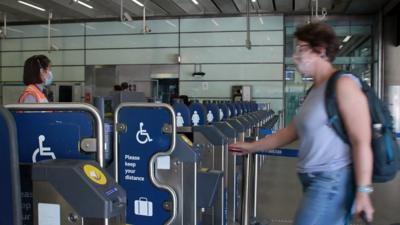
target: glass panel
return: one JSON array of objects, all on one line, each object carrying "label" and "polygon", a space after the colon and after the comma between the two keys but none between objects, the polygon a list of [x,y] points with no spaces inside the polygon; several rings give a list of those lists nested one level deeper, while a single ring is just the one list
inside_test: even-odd
[{"label": "glass panel", "polygon": [[[30,39],[2,39],[1,41],[2,51],[14,51],[47,50],[48,48],[48,38],[32,38]],[[59,49],[57,50],[70,49],[84,49],[84,37],[67,37],[61,38],[55,37],[57,38],[51,38],[51,43]]]},{"label": "glass panel", "polygon": [[[84,66],[55,66],[51,68],[54,75],[54,80],[55,82],[60,81],[84,81]],[[23,80],[23,67],[3,67],[2,69],[1,67],[2,77],[2,81],[5,82],[22,82]]]},{"label": "glass panel", "polygon": [[[47,37],[48,33],[48,28],[47,24],[42,24],[40,25],[31,25],[11,26],[7,27],[7,37],[10,38],[37,37]],[[51,27],[51,36],[69,36],[84,35],[84,27],[79,23],[73,23],[71,24],[53,24],[49,27]]]},{"label": "glass panel", "polygon": [[282,94],[283,82],[281,81],[272,82],[264,81],[251,82],[239,81],[184,81],[180,81],[180,92],[181,94],[199,98],[203,97],[212,98],[218,97],[222,97],[231,98],[231,87],[237,85],[248,85],[252,86],[252,97],[257,98],[283,98]]},{"label": "glass panel", "polygon": [[252,47],[251,50],[244,47],[221,47],[199,48],[181,48],[181,54],[182,62],[185,63],[256,63],[260,63],[271,62],[276,63],[283,62],[283,46],[275,46],[271,47]]},{"label": "glass panel", "polygon": [[48,56],[51,61],[53,65],[83,65],[84,61],[84,51],[82,50],[76,51],[72,50],[70,51],[53,51],[49,53],[47,51],[23,52],[2,52],[1,54],[2,62],[2,66],[23,66],[26,59],[34,55],[43,54]]},{"label": "glass panel", "polygon": [[160,49],[130,49],[108,50],[86,50],[86,65],[101,65],[124,64],[177,64],[178,48],[164,48]]},{"label": "glass panel", "polygon": [[[181,34],[181,46],[224,46],[241,45],[245,45],[246,36],[246,32],[230,32],[228,33],[224,32],[222,33],[185,33]],[[265,32],[251,32],[251,43],[254,45],[283,45],[283,31],[269,31]]]},{"label": "glass panel", "polygon": [[22,81],[23,79],[23,67],[2,67],[1,70],[1,75],[2,73],[1,80],[2,81]]},{"label": "glass panel", "polygon": [[86,45],[87,49],[100,48],[132,48],[155,47],[178,47],[178,38],[179,40],[178,34],[152,34],[148,35],[123,35],[103,36],[88,36],[86,41]]},{"label": "glass panel", "polygon": [[[93,35],[116,34],[138,34],[143,33],[143,23],[140,19],[139,21],[125,22],[96,22],[86,23],[85,28],[86,26],[86,35]],[[167,20],[147,20],[146,25],[151,29],[151,33],[158,33],[175,32],[179,32],[179,24],[178,20],[174,19],[169,19]]]},{"label": "glass panel", "polygon": [[[217,65],[211,64],[202,65],[201,71],[207,74],[201,79],[208,80],[282,80],[283,65],[281,64],[221,64]],[[199,65],[190,65],[180,65],[180,80],[197,80],[199,79],[192,76],[193,72],[201,70]]]},{"label": "glass panel", "polygon": [[[185,19],[181,19],[181,32],[187,32],[222,31],[241,31],[246,30],[246,17],[228,17],[226,18],[207,18]],[[251,25],[251,30],[283,30],[283,16],[257,16],[255,17],[251,17],[250,23]]]}]

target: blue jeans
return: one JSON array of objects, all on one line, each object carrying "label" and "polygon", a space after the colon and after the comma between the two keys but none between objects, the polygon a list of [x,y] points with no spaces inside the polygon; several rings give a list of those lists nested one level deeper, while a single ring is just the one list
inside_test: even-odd
[{"label": "blue jeans", "polygon": [[296,213],[294,225],[345,225],[350,224],[348,220],[355,194],[354,178],[352,166],[350,166],[338,170],[321,172],[301,173],[298,174],[303,187],[303,198]]}]

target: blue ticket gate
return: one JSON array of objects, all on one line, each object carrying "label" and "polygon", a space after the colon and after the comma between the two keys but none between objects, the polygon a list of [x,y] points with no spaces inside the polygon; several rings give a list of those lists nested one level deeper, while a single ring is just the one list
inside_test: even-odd
[{"label": "blue ticket gate", "polygon": [[122,103],[115,112],[114,124],[115,130],[114,145],[116,162],[117,180],[127,191],[127,223],[131,224],[152,225],[163,224],[196,225],[201,222],[201,212],[199,206],[203,207],[211,202],[215,192],[210,186],[216,187],[221,178],[221,174],[213,171],[205,173],[198,171],[198,166],[200,150],[192,145],[190,140],[183,135],[176,133],[176,117],[172,108],[165,104],[146,104]]},{"label": "blue ticket gate", "polygon": [[[224,171],[224,178],[226,177],[226,165],[227,145],[228,143],[226,137],[217,129],[213,126],[208,125],[199,126],[193,127],[193,141],[195,145],[200,145],[203,149],[201,156],[200,163],[200,167],[220,171]],[[210,209],[206,209],[205,218],[204,224],[214,224],[212,225],[226,224],[226,185],[225,178],[223,183],[221,182],[218,189],[214,206]]]},{"label": "blue ticket gate", "polygon": [[[225,169],[225,184],[227,191],[226,195],[227,211],[227,224],[232,224],[236,222],[236,210],[238,202],[238,196],[240,199],[240,195],[238,190],[241,185],[240,180],[241,174],[239,173],[240,169],[240,162],[241,157],[231,153],[227,153],[225,160],[226,164]],[[223,122],[217,122],[212,125],[218,129],[218,130],[226,136],[229,144],[236,143],[237,141],[237,132],[233,126],[226,122],[222,121]]]},{"label": "blue ticket gate", "polygon": [[69,104],[27,104],[5,105],[11,111],[17,126],[17,135],[19,146],[19,158],[21,182],[21,191],[23,218],[23,225],[33,225],[33,220],[32,189],[31,170],[32,164],[47,159],[77,159],[96,160],[102,168],[104,166],[103,129],[103,123],[97,111],[93,106],[86,104],[78,104],[73,103]]},{"label": "blue ticket gate", "polygon": [[0,149],[0,181],[1,179],[0,188],[0,225],[22,225],[22,213],[20,189],[20,178],[18,162],[18,149],[16,125],[10,112],[2,107],[0,107],[0,145],[2,146]]},{"label": "blue ticket gate", "polygon": [[[188,135],[193,141],[195,146],[200,146],[200,160],[198,164],[198,171],[206,170],[210,169],[222,172],[219,173],[224,173],[224,180],[218,185],[214,204],[201,204],[204,212],[202,216],[202,224],[227,224],[227,172],[227,138],[217,129],[211,125],[205,125],[215,120],[219,120],[223,116],[220,112],[219,108],[215,105],[210,104],[206,106],[199,103],[193,103],[189,109],[183,104],[179,103],[175,103],[173,107],[178,115],[182,115],[183,122],[186,126],[177,127],[177,131]],[[190,116],[184,116],[189,111],[191,112]],[[198,190],[200,191],[204,191],[204,187]],[[198,121],[199,115],[203,118]],[[200,173],[202,177],[204,175]]]}]

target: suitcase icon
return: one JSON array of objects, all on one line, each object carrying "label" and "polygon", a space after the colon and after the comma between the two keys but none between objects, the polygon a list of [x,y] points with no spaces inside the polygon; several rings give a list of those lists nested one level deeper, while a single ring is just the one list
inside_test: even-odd
[{"label": "suitcase icon", "polygon": [[135,215],[145,216],[149,216],[149,217],[153,216],[153,203],[149,201],[148,200],[148,199],[144,197],[140,197],[139,199],[134,201],[134,209]]}]

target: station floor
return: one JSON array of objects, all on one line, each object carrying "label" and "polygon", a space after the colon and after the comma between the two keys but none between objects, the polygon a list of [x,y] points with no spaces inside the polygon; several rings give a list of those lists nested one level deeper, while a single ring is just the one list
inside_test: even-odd
[{"label": "station floor", "polygon": [[[295,170],[297,159],[293,158],[272,156],[267,156],[260,170],[260,176],[258,184],[258,192],[257,213],[258,221],[262,221],[266,224],[271,225],[285,225],[292,224],[294,216],[302,194],[301,185],[299,181]],[[374,184],[375,190],[372,196],[375,212],[375,217],[373,225],[400,225],[400,172],[395,180],[388,183],[380,184]],[[356,220],[351,223],[354,225],[360,225],[364,224]]]}]

